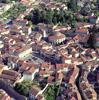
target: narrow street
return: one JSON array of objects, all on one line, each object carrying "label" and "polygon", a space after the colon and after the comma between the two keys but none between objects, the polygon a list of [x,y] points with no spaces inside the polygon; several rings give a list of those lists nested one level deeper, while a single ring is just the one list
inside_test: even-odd
[{"label": "narrow street", "polygon": [[81,96],[82,100],[86,100],[85,99],[80,88],[80,80],[82,73],[82,69],[79,67],[80,70],[79,71],[78,77],[76,79],[76,85]]}]

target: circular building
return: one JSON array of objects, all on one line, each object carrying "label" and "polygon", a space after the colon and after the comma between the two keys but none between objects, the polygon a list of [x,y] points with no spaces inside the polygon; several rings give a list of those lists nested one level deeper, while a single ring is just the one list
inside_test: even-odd
[{"label": "circular building", "polygon": [[48,37],[49,41],[53,44],[59,44],[65,41],[66,40],[66,36],[63,34],[59,32],[55,33],[52,35]]}]

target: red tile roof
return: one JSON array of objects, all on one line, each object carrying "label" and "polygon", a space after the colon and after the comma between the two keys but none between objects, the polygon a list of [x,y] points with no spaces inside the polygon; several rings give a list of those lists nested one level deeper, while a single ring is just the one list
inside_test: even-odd
[{"label": "red tile roof", "polygon": [[87,33],[88,31],[88,29],[79,29],[75,31],[78,33]]}]

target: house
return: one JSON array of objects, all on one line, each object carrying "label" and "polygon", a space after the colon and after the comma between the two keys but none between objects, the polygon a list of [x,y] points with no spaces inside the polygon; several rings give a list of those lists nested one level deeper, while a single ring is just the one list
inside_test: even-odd
[{"label": "house", "polygon": [[23,34],[23,33],[29,35],[32,33],[32,28],[28,26],[25,26],[21,28],[20,32]]},{"label": "house", "polygon": [[94,60],[98,58],[98,56],[96,52],[94,50],[93,52],[92,50],[91,55],[93,59]]},{"label": "house", "polygon": [[65,72],[68,72],[69,70],[74,68],[74,65],[72,64],[65,63],[67,64],[56,64],[56,68],[58,73],[63,72],[61,71]]},{"label": "house", "polygon": [[84,22],[77,22],[76,27],[81,29],[84,28],[89,28],[93,26],[93,24]]},{"label": "house", "polygon": [[50,2],[48,4],[47,2],[46,8],[49,9],[54,10],[54,9],[58,10],[62,9],[67,10],[68,9],[66,5],[63,3]]},{"label": "house", "polygon": [[11,31],[9,32],[11,35],[20,34],[20,29],[19,31],[20,27],[16,28],[18,27],[13,27],[9,29]]},{"label": "house", "polygon": [[34,99],[39,100],[44,100],[44,96],[41,94],[38,95],[38,94],[41,90],[41,89],[35,86],[34,85],[30,91],[29,96],[29,100],[36,100]]},{"label": "house", "polygon": [[11,100],[11,98],[4,90],[0,89],[0,100]]},{"label": "house", "polygon": [[73,38],[75,42],[82,43],[86,44],[88,40],[90,35],[89,34],[89,33],[88,29],[77,29],[75,33],[76,34]]},{"label": "house", "polygon": [[10,44],[8,45],[15,45],[16,44],[16,40],[12,39],[9,39],[8,43]]},{"label": "house", "polygon": [[99,84],[99,73],[97,73],[97,81]]},{"label": "house", "polygon": [[10,83],[13,84],[19,80],[20,80],[21,77],[19,73],[15,71],[11,70],[3,70],[1,76],[0,74],[0,79],[6,80],[5,81]]},{"label": "house", "polygon": [[56,32],[65,32],[71,29],[71,28],[68,24],[64,26],[60,25],[62,26],[57,25],[53,26],[53,30]]},{"label": "house", "polygon": [[12,56],[8,55],[7,59],[8,57],[8,61],[7,64],[9,69],[19,69],[20,65],[19,62],[18,64],[19,58],[17,56],[11,55]]},{"label": "house", "polygon": [[22,52],[20,52],[18,56],[20,57],[18,58],[24,58],[30,54],[31,52],[32,54],[32,48],[31,47],[29,48],[24,48],[26,49],[22,48],[23,49]]},{"label": "house", "polygon": [[41,32],[44,38],[48,37],[47,31],[48,33],[48,28],[46,24],[42,23],[38,23],[40,24],[37,24],[37,28],[36,29]]},{"label": "house", "polygon": [[58,74],[57,72],[57,76],[56,80],[57,82],[61,82],[62,80],[63,78],[64,80],[65,74],[63,72],[59,72]]},{"label": "house", "polygon": [[88,39],[89,39],[89,35],[78,34],[73,38],[75,42],[82,43],[87,43]]},{"label": "house", "polygon": [[43,36],[41,33],[37,32],[34,34],[34,39],[38,41],[42,41],[41,40]]},{"label": "house", "polygon": [[[0,49],[4,48],[4,44],[2,40],[0,40]],[[1,55],[1,50],[0,53]]]},{"label": "house", "polygon": [[49,76],[47,80],[47,83],[54,83],[55,81],[55,77],[53,76]]},{"label": "house", "polygon": [[18,56],[18,57],[23,59],[29,55],[31,52],[32,54],[32,47],[28,46],[22,46],[24,47],[20,47],[17,49],[15,49],[19,51],[16,51],[16,52]]},{"label": "house", "polygon": [[30,5],[32,3],[36,1],[34,0],[20,0],[21,2],[22,3],[26,5]]},{"label": "house", "polygon": [[6,66],[2,64],[0,64],[0,75],[1,75],[3,70],[8,70],[8,66]]},{"label": "house", "polygon": [[98,24],[99,22],[99,17],[98,17],[94,15],[95,16],[89,16],[88,19],[91,24]]},{"label": "house", "polygon": [[46,43],[42,45],[42,49],[46,50],[51,49],[52,49],[52,45],[50,43]]},{"label": "house", "polygon": [[96,33],[94,36],[94,47],[97,47],[95,48],[99,47],[99,33]]},{"label": "house", "polygon": [[35,77],[36,73],[40,72],[39,71],[39,69],[38,68],[34,68],[34,66],[30,67],[32,68],[28,68],[30,69],[24,72],[23,73],[23,80],[27,80],[32,81]]},{"label": "house", "polygon": [[41,66],[41,69],[47,70],[51,70],[49,69],[53,68],[53,64],[52,66],[51,63],[43,62],[45,63],[43,63],[39,66]]},{"label": "house", "polygon": [[13,21],[13,24],[17,25],[15,26],[19,26],[23,27],[27,25],[28,24],[28,20],[24,19],[23,20],[17,19]]},{"label": "house", "polygon": [[71,54],[71,58],[67,57],[65,54],[63,57],[62,55],[62,63],[71,64],[72,64],[72,59],[71,60],[72,57],[72,56]]},{"label": "house", "polygon": [[89,34],[89,33],[88,29],[83,28],[81,29],[76,29],[75,33],[78,34]]},{"label": "house", "polygon": [[40,70],[39,73],[40,76],[43,77],[48,77],[54,72],[52,72],[45,70]]},{"label": "house", "polygon": [[0,31],[1,36],[2,35],[9,34],[10,33],[9,29],[1,28]]}]

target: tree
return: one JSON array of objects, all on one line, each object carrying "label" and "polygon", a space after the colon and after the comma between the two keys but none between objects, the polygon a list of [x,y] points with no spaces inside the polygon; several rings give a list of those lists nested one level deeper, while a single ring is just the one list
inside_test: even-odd
[{"label": "tree", "polygon": [[71,26],[72,20],[74,24],[76,21],[77,20],[73,18],[75,17],[72,11],[66,11],[62,9],[58,10],[57,9],[53,10],[49,9],[35,9],[26,17],[25,18],[31,21],[32,21],[33,24],[43,23],[50,24],[59,24],[60,23],[62,25],[66,23],[70,24]]},{"label": "tree", "polygon": [[91,14],[91,4],[90,3],[86,3],[85,2],[84,7],[81,8],[81,14],[85,16],[86,16]]},{"label": "tree", "polygon": [[46,100],[56,100],[56,96],[57,97],[59,93],[60,87],[58,84],[52,84],[54,85],[49,85],[46,90],[44,94]]},{"label": "tree", "polygon": [[60,23],[62,23],[62,24],[66,22],[65,19],[65,14],[64,16],[65,13],[63,9],[60,9],[60,13],[59,16],[60,14],[59,19]]},{"label": "tree", "polygon": [[43,10],[41,12],[41,22],[45,23],[46,19],[46,12],[47,11]]},{"label": "tree", "polygon": [[97,5],[99,10],[99,0],[97,0]]},{"label": "tree", "polygon": [[32,22],[35,24],[39,24],[37,23],[41,22],[41,13],[39,9],[34,9],[33,11],[33,15]]},{"label": "tree", "polygon": [[3,3],[10,3],[12,1],[10,0],[1,0],[0,2]]},{"label": "tree", "polygon": [[24,81],[20,83],[16,83],[15,87],[13,88],[20,94],[26,96],[28,96],[30,90],[32,86],[32,82],[30,81]]},{"label": "tree", "polygon": [[46,20],[47,24],[52,24],[53,15],[53,11],[49,9],[49,10],[46,11]]},{"label": "tree", "polygon": [[69,8],[75,12],[77,11],[77,0],[70,0],[69,4]]},{"label": "tree", "polygon": [[57,18],[55,16],[52,21],[53,21],[53,24],[57,24]]}]

